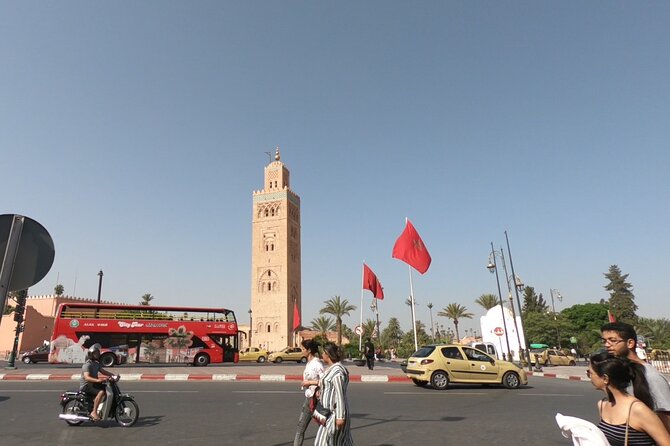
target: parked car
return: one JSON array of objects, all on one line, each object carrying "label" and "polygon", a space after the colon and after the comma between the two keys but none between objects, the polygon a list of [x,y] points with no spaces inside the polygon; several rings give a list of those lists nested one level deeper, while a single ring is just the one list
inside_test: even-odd
[{"label": "parked car", "polygon": [[267,359],[269,355],[267,350],[253,347],[251,348],[245,348],[239,352],[239,361],[255,361],[259,363],[264,363]]},{"label": "parked car", "polygon": [[280,363],[284,361],[295,361],[299,363],[307,363],[307,358],[305,354],[303,354],[302,349],[298,347],[287,347],[282,350],[277,352],[269,353],[268,360],[276,363]]},{"label": "parked car", "polygon": [[531,349],[530,355],[531,357],[531,362],[536,365],[547,366],[576,366],[576,359],[573,355],[568,355],[557,349],[551,349]]},{"label": "parked car", "polygon": [[423,387],[429,384],[435,389],[440,390],[446,389],[450,383],[501,384],[507,388],[517,388],[528,383],[526,372],[515,364],[505,361],[499,360],[480,350],[467,346],[452,344],[436,344],[423,346],[408,358],[405,373],[418,387]]},{"label": "parked car", "polygon": [[41,361],[46,362],[48,361],[49,349],[49,345],[43,345],[31,351],[22,353],[21,356],[21,361],[27,364],[39,362]]},{"label": "parked car", "polygon": [[105,367],[111,367],[115,365],[120,365],[126,363],[128,359],[128,345],[119,345],[117,346],[112,346],[108,348],[102,348],[101,351],[100,363]]}]

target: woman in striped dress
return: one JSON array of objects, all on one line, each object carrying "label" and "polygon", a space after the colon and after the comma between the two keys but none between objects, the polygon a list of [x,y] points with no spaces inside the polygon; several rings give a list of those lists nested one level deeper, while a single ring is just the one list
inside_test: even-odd
[{"label": "woman in striped dress", "polygon": [[320,381],[320,400],[322,405],[332,412],[324,425],[320,426],[315,441],[315,446],[353,446],[353,441],[350,430],[350,415],[347,398],[347,389],[349,381],[349,374],[347,369],[341,364],[342,354],[340,349],[334,343],[326,343],[323,348],[322,360],[328,366]]},{"label": "woman in striped dress", "polygon": [[[605,435],[611,446],[670,446],[670,435],[661,421],[651,408],[653,403],[644,372],[643,366],[631,362],[626,359],[615,357],[605,352],[592,356],[587,374],[596,388],[605,392],[608,396],[598,403],[600,418],[598,426]],[[627,389],[631,382],[639,399],[628,393]]]}]

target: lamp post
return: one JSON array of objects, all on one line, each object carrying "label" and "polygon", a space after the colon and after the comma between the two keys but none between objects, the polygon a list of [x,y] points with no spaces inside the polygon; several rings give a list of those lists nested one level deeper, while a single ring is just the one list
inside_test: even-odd
[{"label": "lamp post", "polygon": [[433,322],[432,310],[433,306],[432,302],[430,302],[427,304],[427,308],[428,306],[430,312],[431,330],[431,334],[433,342],[435,342],[435,332]]},{"label": "lamp post", "polygon": [[[515,286],[523,285],[518,277],[509,276],[507,270],[504,254],[502,247],[501,246],[500,252],[500,256],[502,263],[503,269],[506,279],[508,290],[509,302],[512,314],[514,325],[516,332],[518,349],[522,349],[520,335],[513,303],[510,280],[515,280]],[[521,353],[519,350],[519,358],[521,361]],[[521,308],[519,306],[519,312],[521,312]]]},{"label": "lamp post", "polygon": [[99,276],[99,282],[97,298],[97,303],[100,304],[101,300],[101,291],[103,275],[104,275],[102,270],[101,269],[97,275]]},{"label": "lamp post", "polygon": [[500,286],[497,265],[495,262],[495,255],[496,253],[493,246],[493,244],[491,241],[491,253],[489,259],[489,263],[487,266],[490,272],[495,273],[498,291],[499,298],[501,309],[502,319],[504,332],[507,348],[507,356],[509,359],[510,353],[510,349],[508,333],[506,325],[504,309]]},{"label": "lamp post", "polygon": [[558,348],[561,349],[561,340],[558,322],[557,320],[555,307],[554,302],[554,294],[556,294],[556,298],[560,301],[562,301],[562,296],[559,291],[560,290],[554,289],[550,289],[550,293],[552,304],[552,308],[553,316],[556,326],[557,335],[558,343]]},{"label": "lamp post", "polygon": [[[519,310],[521,322],[521,327],[523,331],[523,313],[519,297],[519,288],[523,288],[523,284],[521,282],[520,286],[515,286],[514,289]],[[525,330],[524,333],[524,337],[525,343],[524,347],[529,371],[532,371],[532,367],[530,354],[530,350],[528,344],[528,340],[525,335]],[[514,270],[512,257],[509,242],[507,231],[504,231],[505,235],[508,252],[512,274],[512,276],[516,278]]]},{"label": "lamp post", "polygon": [[248,311],[250,324],[249,331],[248,342],[249,340],[249,346],[247,347],[251,348],[252,344],[252,336],[253,328],[252,315],[252,311],[250,308]]}]

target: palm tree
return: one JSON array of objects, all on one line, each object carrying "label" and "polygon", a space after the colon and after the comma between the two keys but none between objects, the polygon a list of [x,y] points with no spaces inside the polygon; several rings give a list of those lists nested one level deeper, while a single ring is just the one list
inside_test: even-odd
[{"label": "palm tree", "polygon": [[54,293],[56,296],[60,296],[63,295],[64,291],[64,286],[61,284],[57,284],[54,288]]},{"label": "palm tree", "polygon": [[446,317],[453,320],[455,328],[456,336],[456,340],[459,341],[460,339],[458,328],[459,319],[465,318],[470,319],[475,315],[468,312],[466,307],[456,303],[450,303],[447,307],[443,308],[443,310],[438,313],[438,316]]},{"label": "palm tree", "polygon": [[368,319],[362,324],[364,335],[367,338],[372,338],[375,331],[377,327],[376,325],[376,321],[372,319]]},{"label": "palm tree", "polygon": [[499,304],[498,297],[493,294],[483,294],[474,301],[481,306],[486,310],[493,308]]},{"label": "palm tree", "polygon": [[350,305],[347,299],[341,299],[339,295],[334,297],[324,302],[326,306],[320,310],[320,314],[330,314],[334,316],[336,321],[337,337],[337,344],[341,346],[342,340],[342,317],[349,315],[351,311],[355,310],[357,306]]},{"label": "palm tree", "polygon": [[312,320],[310,328],[316,331],[318,331],[320,336],[325,340],[327,340],[327,333],[334,330],[335,324],[331,318],[326,316],[321,316]]},{"label": "palm tree", "polygon": [[142,301],[141,300],[140,305],[147,306],[149,306],[151,301],[155,298],[149,293],[146,293],[141,297]]},{"label": "palm tree", "polygon": [[428,306],[430,312],[431,330],[431,336],[434,343],[435,341],[434,325],[433,323],[432,310],[433,306],[432,302],[430,302],[427,304],[427,308]]}]

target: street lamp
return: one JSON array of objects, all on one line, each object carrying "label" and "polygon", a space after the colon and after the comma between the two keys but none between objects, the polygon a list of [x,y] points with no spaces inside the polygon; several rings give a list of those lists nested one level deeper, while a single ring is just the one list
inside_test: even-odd
[{"label": "street lamp", "polygon": [[[519,290],[523,288],[523,283],[518,283],[519,286],[515,286],[514,289],[519,310],[521,322],[521,327],[523,331],[523,313],[519,297]],[[529,371],[532,371],[531,359],[530,354],[530,350],[528,344],[528,340],[526,336],[524,330],[524,337],[525,341],[524,346]],[[508,252],[512,274],[513,277],[519,277],[515,275],[512,257],[509,242],[507,231],[504,231],[505,235]]]},{"label": "street lamp", "polygon": [[433,323],[432,310],[433,306],[432,302],[430,302],[426,305],[429,309],[430,313],[431,329],[431,333],[433,342],[435,342],[435,332]]},{"label": "street lamp", "polygon": [[552,304],[552,308],[553,316],[556,326],[557,335],[558,343],[558,348],[561,349],[561,340],[558,321],[557,320],[555,307],[554,302],[554,295],[556,295],[556,298],[560,301],[562,301],[562,296],[559,291],[560,290],[554,289],[550,289],[550,293]]},{"label": "street lamp", "polygon": [[101,300],[101,291],[103,275],[104,275],[102,270],[101,269],[97,275],[99,276],[99,282],[97,298],[97,303],[100,304]]},{"label": "street lamp", "polygon": [[248,342],[249,340],[249,346],[251,349],[252,343],[252,336],[253,328],[252,315],[252,311],[250,308],[248,311],[250,324],[249,331]]},{"label": "street lamp", "polygon": [[502,316],[503,328],[506,341],[507,349],[507,356],[510,357],[510,348],[507,328],[506,325],[504,309],[501,292],[500,286],[497,266],[495,262],[495,257],[496,253],[493,248],[493,244],[491,241],[491,253],[489,257],[489,262],[487,267],[491,273],[495,273]]},{"label": "street lamp", "polygon": [[[520,278],[517,275],[516,277],[508,275],[506,263],[503,249],[501,248],[499,252],[495,252],[500,256],[502,263],[503,269],[506,279],[508,290],[509,303],[512,314],[513,321],[516,332],[518,349],[522,349],[523,348],[521,343],[520,334],[518,326],[514,307],[513,303],[511,287],[512,288],[511,282],[512,280],[515,282],[514,286],[523,288],[523,284]],[[519,351],[519,358],[521,359],[522,355]],[[521,307],[519,307],[519,311],[521,314]]]}]

